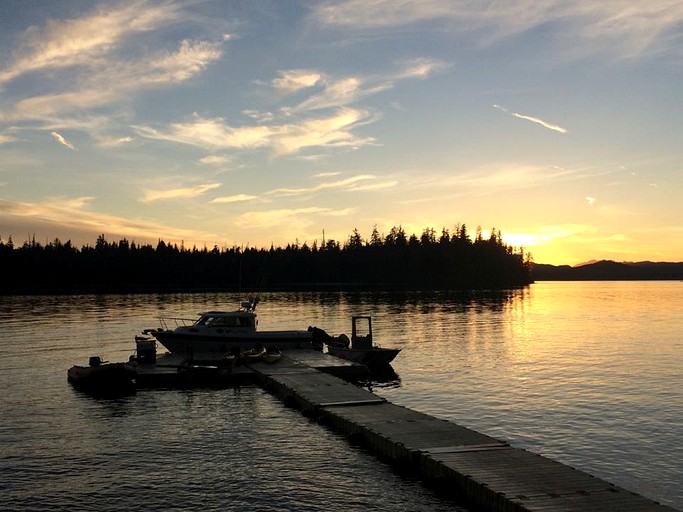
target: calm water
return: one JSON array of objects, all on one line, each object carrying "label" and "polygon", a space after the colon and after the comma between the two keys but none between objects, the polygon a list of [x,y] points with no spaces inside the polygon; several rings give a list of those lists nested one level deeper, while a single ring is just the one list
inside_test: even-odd
[{"label": "calm water", "polygon": [[[133,336],[143,328],[156,326],[158,316],[191,316],[204,309],[233,309],[242,297],[232,294],[177,294],[46,297],[0,297],[0,384],[5,388],[0,398],[0,510],[331,510],[453,510],[453,505],[411,480],[399,476],[374,457],[280,403],[257,387],[224,390],[144,391],[122,400],[94,400],[71,389],[66,382],[66,369],[96,354],[110,360],[126,360],[133,349]],[[351,314],[372,314],[376,341],[404,349],[393,365],[399,379],[370,385],[375,392],[396,403],[456,422],[584,470],[683,511],[683,390],[680,383],[683,364],[683,282],[541,282],[523,290],[498,293],[354,293],[262,294],[258,310],[261,329],[321,327],[333,334],[349,331]]]}]

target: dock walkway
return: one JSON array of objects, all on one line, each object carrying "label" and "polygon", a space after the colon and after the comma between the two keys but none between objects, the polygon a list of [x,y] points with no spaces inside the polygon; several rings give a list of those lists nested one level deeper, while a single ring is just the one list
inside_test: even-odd
[{"label": "dock walkway", "polygon": [[155,363],[138,365],[138,386],[142,388],[164,387],[227,386],[258,384],[288,405],[301,410],[303,414],[363,445],[381,458],[415,473],[428,483],[448,493],[455,501],[474,509],[490,512],[676,512],[672,509],[583,472],[457,424],[390,403],[385,399],[350,382],[367,378],[369,373],[366,367],[315,351],[298,349],[283,351],[283,358],[273,365],[262,362],[225,369],[211,364],[188,366],[183,358],[169,354],[161,355]]},{"label": "dock walkway", "polygon": [[258,363],[251,366],[259,383],[268,391],[289,405],[298,408],[306,415],[361,444],[384,459],[415,471],[427,482],[447,492],[456,500],[484,511],[519,512],[525,511],[542,512],[676,512],[672,509],[583,472],[457,424],[389,403],[382,397],[310,366],[307,351],[288,351],[280,362],[274,365]]}]

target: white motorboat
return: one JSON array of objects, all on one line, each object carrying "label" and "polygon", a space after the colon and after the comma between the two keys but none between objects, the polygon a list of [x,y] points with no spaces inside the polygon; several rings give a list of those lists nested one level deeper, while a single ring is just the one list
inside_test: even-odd
[{"label": "white motorboat", "polygon": [[152,336],[170,352],[190,356],[207,353],[231,353],[236,350],[261,346],[265,348],[276,346],[283,348],[310,348],[314,333],[308,330],[257,331],[256,302],[247,301],[242,303],[237,311],[211,311],[200,313],[196,321],[178,318],[161,318],[161,327],[156,329],[146,329],[142,333]]}]

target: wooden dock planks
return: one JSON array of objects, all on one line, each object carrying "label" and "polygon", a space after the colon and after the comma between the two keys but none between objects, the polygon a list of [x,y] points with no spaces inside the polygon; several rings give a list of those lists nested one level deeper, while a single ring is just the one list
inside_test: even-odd
[{"label": "wooden dock planks", "polygon": [[271,373],[264,379],[263,384],[266,389],[275,394],[287,403],[301,409],[305,415],[317,415],[321,408],[332,406],[336,404],[353,405],[384,403],[384,399],[352,384],[327,374],[315,371],[308,371],[299,373]]},{"label": "wooden dock planks", "polygon": [[300,369],[296,371],[271,371],[261,376],[262,384],[272,393],[334,430],[362,443],[379,456],[417,471],[424,479],[448,491],[454,498],[484,511],[521,512],[676,512],[672,509],[571,467],[519,448],[468,428],[390,403],[377,395],[329,375],[314,371]]}]

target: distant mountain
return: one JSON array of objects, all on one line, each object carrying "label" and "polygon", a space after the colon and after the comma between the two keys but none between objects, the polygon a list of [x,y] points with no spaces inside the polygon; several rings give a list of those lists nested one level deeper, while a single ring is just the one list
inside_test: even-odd
[{"label": "distant mountain", "polygon": [[676,263],[662,262],[615,262],[610,260],[592,261],[572,267],[567,265],[558,266],[545,264],[533,264],[531,268],[531,276],[535,281],[548,280],[683,280],[683,262]]}]

